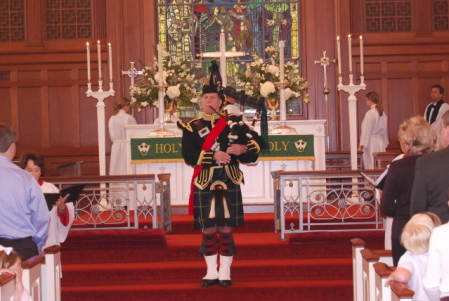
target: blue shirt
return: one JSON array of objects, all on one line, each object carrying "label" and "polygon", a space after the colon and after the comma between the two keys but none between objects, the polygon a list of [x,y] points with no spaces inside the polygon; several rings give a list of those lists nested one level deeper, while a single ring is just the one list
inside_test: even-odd
[{"label": "blue shirt", "polygon": [[39,252],[47,239],[50,216],[43,193],[37,181],[31,175],[14,164],[6,156],[0,156],[0,238],[17,239],[31,236],[38,247]]}]

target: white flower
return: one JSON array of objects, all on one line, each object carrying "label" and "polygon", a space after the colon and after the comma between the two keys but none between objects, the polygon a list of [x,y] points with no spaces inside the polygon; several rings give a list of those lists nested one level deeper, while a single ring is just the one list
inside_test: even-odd
[{"label": "white flower", "polygon": [[251,90],[248,90],[246,93],[246,94],[251,96],[252,95],[255,93]]},{"label": "white flower", "polygon": [[280,72],[280,71],[279,67],[278,67],[274,65],[269,65],[267,69],[268,72],[274,75],[275,75]]},{"label": "white flower", "polygon": [[193,98],[189,101],[193,103],[198,103],[198,98]]},{"label": "white flower", "polygon": [[[163,83],[165,84],[167,83],[166,80],[168,76],[168,73],[164,70],[162,74],[163,78]],[[155,80],[159,83],[159,70],[154,76]]]},{"label": "white flower", "polygon": [[275,87],[273,83],[269,81],[266,82],[260,85],[260,92],[262,96],[267,97],[270,93],[274,93],[276,91]]},{"label": "white flower", "polygon": [[285,100],[287,100],[291,97],[293,93],[291,89],[289,88],[287,88],[284,90]]},{"label": "white flower", "polygon": [[142,108],[143,107],[146,107],[150,104],[146,101],[145,101],[141,103]]},{"label": "white flower", "polygon": [[179,84],[175,86],[172,86],[168,87],[166,92],[168,96],[170,99],[174,99],[180,96],[180,88],[179,90],[180,85]]}]

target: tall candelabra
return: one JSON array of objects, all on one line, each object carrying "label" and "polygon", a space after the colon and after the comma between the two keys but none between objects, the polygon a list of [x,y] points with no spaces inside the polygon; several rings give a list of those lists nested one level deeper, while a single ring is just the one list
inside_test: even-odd
[{"label": "tall candelabra", "polygon": [[279,99],[280,119],[279,126],[273,128],[270,132],[272,134],[292,134],[296,133],[296,129],[293,128],[286,125],[287,120],[286,113],[286,105],[285,92],[285,88],[288,83],[285,79],[285,73],[284,75],[285,67],[285,57],[284,53],[285,45],[285,40],[280,40],[278,46],[279,44],[279,56],[280,82],[275,84],[279,87]]},{"label": "tall candelabra", "polygon": [[356,118],[357,110],[356,105],[357,99],[355,93],[361,90],[366,90],[366,84],[364,83],[363,66],[363,39],[360,35],[360,47],[361,69],[360,84],[354,84],[354,75],[352,72],[352,65],[351,42],[351,35],[348,35],[349,55],[349,85],[343,85],[342,80],[341,65],[341,61],[340,40],[338,36],[337,39],[338,63],[339,74],[338,79],[339,79],[339,83],[337,87],[339,91],[342,90],[349,93],[348,102],[349,116],[350,138],[351,169],[356,171],[357,167],[357,127]]},{"label": "tall candelabra", "polygon": [[97,121],[98,137],[99,159],[100,175],[106,175],[106,142],[105,135],[106,131],[105,126],[105,106],[104,99],[115,95],[115,92],[113,88],[112,73],[112,55],[111,53],[112,49],[111,44],[108,44],[109,62],[109,80],[109,91],[103,91],[103,87],[101,59],[101,48],[99,40],[97,44],[98,54],[98,64],[99,74],[98,87],[98,91],[92,91],[91,75],[90,64],[90,52],[89,43],[86,44],[87,48],[87,56],[88,84],[87,82],[88,89],[86,92],[86,96],[97,99]]}]

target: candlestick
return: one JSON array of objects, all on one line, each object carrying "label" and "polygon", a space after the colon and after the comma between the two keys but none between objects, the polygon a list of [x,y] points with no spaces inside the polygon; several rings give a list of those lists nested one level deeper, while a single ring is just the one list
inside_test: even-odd
[{"label": "candlestick", "polygon": [[158,56],[158,63],[159,81],[159,85],[162,86],[163,84],[163,72],[162,55],[162,44],[158,44],[157,46]]},{"label": "candlestick", "polygon": [[360,35],[360,54],[361,74],[363,77],[364,73],[364,68],[363,64],[364,66],[363,55],[363,37],[364,36]]},{"label": "candlestick", "polygon": [[110,82],[114,81],[113,80],[112,63],[112,48],[111,43],[108,43],[108,47],[109,61],[109,70]]},{"label": "candlestick", "polygon": [[348,46],[349,62],[349,73],[352,73],[352,49],[351,45],[352,41],[350,33],[348,36]]},{"label": "candlestick", "polygon": [[101,47],[99,39],[97,42],[98,64],[99,80],[100,82],[102,79],[102,74],[101,57]]},{"label": "candlestick", "polygon": [[337,55],[338,59],[338,71],[340,76],[342,74],[341,65],[342,65],[341,58],[341,51],[340,42],[340,38],[341,37],[337,36],[337,47],[338,57]]},{"label": "candlestick", "polygon": [[284,70],[285,66],[284,59],[284,53],[285,41],[281,40],[283,41],[279,41],[279,50],[280,58],[279,56],[280,62],[280,82],[283,83],[284,83]]},{"label": "candlestick", "polygon": [[225,34],[223,30],[222,29],[220,36],[220,42],[219,46],[220,54],[220,72],[222,80],[222,87],[226,87],[227,85],[227,80],[226,61],[226,57],[225,55],[226,51],[226,47]]},{"label": "candlestick", "polygon": [[87,55],[87,69],[88,83],[92,82],[91,81],[91,74],[90,57],[90,51],[89,42],[86,43]]}]

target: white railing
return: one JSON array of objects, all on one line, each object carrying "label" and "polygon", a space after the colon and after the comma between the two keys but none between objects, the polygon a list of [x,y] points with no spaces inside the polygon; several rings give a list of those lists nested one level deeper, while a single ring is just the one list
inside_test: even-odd
[{"label": "white railing", "polygon": [[[70,230],[111,229],[130,229],[139,227],[139,218],[151,218],[153,228],[164,227],[167,231],[171,231],[170,179],[170,174],[157,174],[157,180],[155,175],[144,175],[108,176],[51,177],[45,177],[41,179],[54,184],[61,189],[70,186],[80,184],[87,184],[74,205],[75,209],[75,220]],[[159,201],[160,214],[158,216],[158,209],[157,194],[159,194],[160,203]]]},{"label": "white railing", "polygon": [[[276,171],[272,173],[274,192],[275,231],[281,230],[281,240],[287,234],[316,231],[344,231],[383,230],[382,223],[379,213],[379,205],[375,197],[374,187],[370,184],[356,171],[316,171],[304,172]],[[363,171],[375,180],[380,175],[382,171],[368,170]]]}]

